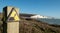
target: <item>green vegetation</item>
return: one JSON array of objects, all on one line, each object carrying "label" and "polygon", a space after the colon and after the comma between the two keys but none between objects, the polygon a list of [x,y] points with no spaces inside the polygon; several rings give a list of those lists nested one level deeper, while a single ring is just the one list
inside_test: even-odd
[{"label": "green vegetation", "polygon": [[[59,28],[60,25],[52,25],[45,23],[43,23],[43,22],[32,19],[28,19],[30,20],[22,18],[21,19],[19,28],[19,32],[22,33],[60,33],[60,26]],[[0,33],[4,32],[3,31],[3,27],[1,26],[3,26],[3,22],[1,21],[0,22]],[[0,14],[0,21],[2,18],[2,16]],[[58,26],[58,27],[57,28],[57,26]]]}]

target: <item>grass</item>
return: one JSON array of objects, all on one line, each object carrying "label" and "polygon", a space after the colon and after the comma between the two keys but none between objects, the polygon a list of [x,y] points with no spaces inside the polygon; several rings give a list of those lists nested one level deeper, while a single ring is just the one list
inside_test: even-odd
[{"label": "grass", "polygon": [[[52,25],[45,23],[41,22],[43,21],[39,21],[32,19],[27,20],[29,19],[21,19],[19,25],[19,32],[22,33],[60,33],[60,26],[58,25]],[[1,20],[0,23],[0,33],[4,32],[3,31],[3,27],[1,26],[3,26],[3,22]],[[0,19],[2,19],[2,16],[0,14]]]}]

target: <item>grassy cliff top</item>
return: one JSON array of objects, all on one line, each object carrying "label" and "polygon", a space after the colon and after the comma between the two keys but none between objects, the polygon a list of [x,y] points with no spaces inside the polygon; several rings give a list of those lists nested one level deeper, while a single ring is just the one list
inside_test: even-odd
[{"label": "grassy cliff top", "polygon": [[[20,24],[19,28],[19,32],[22,33],[60,33],[60,25],[53,25],[45,23],[44,22],[33,19],[27,19],[19,17],[21,18],[21,19],[19,23],[20,23],[19,26]],[[1,13],[0,15],[0,33],[4,32],[3,31],[3,27],[1,26],[3,26],[3,22],[1,20],[3,16],[2,15]],[[31,14],[22,14],[19,16],[31,16]],[[33,15],[33,14],[32,13],[32,15]]]}]

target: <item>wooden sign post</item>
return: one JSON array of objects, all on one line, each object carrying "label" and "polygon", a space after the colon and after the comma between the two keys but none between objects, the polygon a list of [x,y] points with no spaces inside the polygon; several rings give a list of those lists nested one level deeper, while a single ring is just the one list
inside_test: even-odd
[{"label": "wooden sign post", "polygon": [[7,6],[3,8],[3,33],[19,33],[19,20],[20,22],[19,15],[19,9],[14,7],[8,6]]}]

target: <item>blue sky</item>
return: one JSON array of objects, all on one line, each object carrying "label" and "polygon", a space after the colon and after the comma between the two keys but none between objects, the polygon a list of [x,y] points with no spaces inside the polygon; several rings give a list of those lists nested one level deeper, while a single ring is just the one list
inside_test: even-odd
[{"label": "blue sky", "polygon": [[57,17],[55,18],[60,18],[60,0],[0,0],[0,12],[2,12],[3,8],[3,7],[7,6],[11,6],[18,7],[20,9],[20,13],[25,13],[34,14],[38,14],[46,16]]}]

